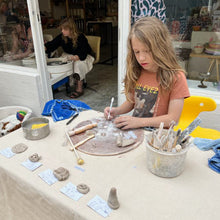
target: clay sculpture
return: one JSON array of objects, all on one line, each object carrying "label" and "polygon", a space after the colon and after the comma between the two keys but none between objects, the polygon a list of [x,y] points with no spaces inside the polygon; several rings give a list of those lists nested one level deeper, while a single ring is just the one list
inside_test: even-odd
[{"label": "clay sculpture", "polygon": [[80,193],[85,194],[87,194],[88,193],[90,189],[89,188],[86,184],[79,184],[78,186],[77,184],[77,189]]},{"label": "clay sculpture", "polygon": [[24,144],[22,143],[20,143],[12,147],[12,149],[11,149],[13,153],[17,153],[15,154],[21,153],[27,150],[28,147]]},{"label": "clay sculpture", "polygon": [[40,160],[40,156],[36,153],[32,154],[34,155],[29,156],[29,160],[32,162],[36,162]]},{"label": "clay sculpture", "polygon": [[69,171],[66,169],[62,167],[57,168],[56,171],[55,169],[53,173],[56,178],[60,181],[66,180],[69,176]]},{"label": "clay sculpture", "polygon": [[109,207],[113,209],[118,209],[120,205],[117,197],[117,191],[115,187],[112,187],[109,194],[108,200],[107,202]]}]

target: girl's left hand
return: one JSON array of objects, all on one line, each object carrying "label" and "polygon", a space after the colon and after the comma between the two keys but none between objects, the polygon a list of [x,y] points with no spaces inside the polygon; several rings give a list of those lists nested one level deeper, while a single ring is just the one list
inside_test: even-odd
[{"label": "girl's left hand", "polygon": [[142,119],[137,117],[127,116],[121,116],[117,118],[114,121],[115,124],[117,128],[121,128],[123,130],[134,128],[140,128],[141,126]]}]

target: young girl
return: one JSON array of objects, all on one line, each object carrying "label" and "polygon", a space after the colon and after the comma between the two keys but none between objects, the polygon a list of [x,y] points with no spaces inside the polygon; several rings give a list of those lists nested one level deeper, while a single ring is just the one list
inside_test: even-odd
[{"label": "young girl", "polygon": [[68,55],[68,59],[74,61],[73,64],[74,76],[76,79],[76,87],[75,92],[74,92],[69,96],[72,98],[77,98],[83,94],[83,80],[85,77],[86,73],[87,73],[92,69],[94,60],[94,57],[91,56],[92,52],[92,50],[89,44],[87,39],[83,33],[79,33],[75,23],[73,19],[71,18],[66,18],[60,23],[61,31],[63,32],[51,41],[46,43],[45,45],[46,49],[46,53],[50,53],[57,49],[57,48],[61,46],[64,52]]},{"label": "young girl", "polygon": [[[127,69],[124,82],[125,84],[125,90],[126,100],[120,107],[112,108],[110,112],[110,107],[105,108],[104,113],[105,117],[111,119],[115,118],[114,123],[115,123],[117,127],[124,129],[137,128],[149,126],[152,127],[159,127],[160,123],[163,122],[165,127],[169,127],[171,121],[175,121],[177,123],[181,114],[185,98],[190,96],[185,75],[177,61],[168,29],[160,20],[154,17],[144,17],[136,22],[132,27],[128,39]],[[126,116],[115,117],[129,112],[134,109],[133,116],[126,115]]]}]

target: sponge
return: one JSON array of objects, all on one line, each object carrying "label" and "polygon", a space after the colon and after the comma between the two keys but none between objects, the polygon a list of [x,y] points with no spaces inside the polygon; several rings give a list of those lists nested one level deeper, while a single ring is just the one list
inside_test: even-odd
[{"label": "sponge", "polygon": [[40,124],[34,124],[32,125],[32,129],[37,129],[45,126],[49,123],[42,123]]}]

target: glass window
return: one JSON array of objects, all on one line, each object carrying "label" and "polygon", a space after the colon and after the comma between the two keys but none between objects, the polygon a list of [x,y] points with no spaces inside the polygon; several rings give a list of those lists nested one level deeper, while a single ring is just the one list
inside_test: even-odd
[{"label": "glass window", "polygon": [[32,38],[32,34],[30,24],[27,4],[26,0],[4,0],[0,2],[0,62],[6,64],[23,66],[36,67],[36,63],[34,57],[34,47]]}]

